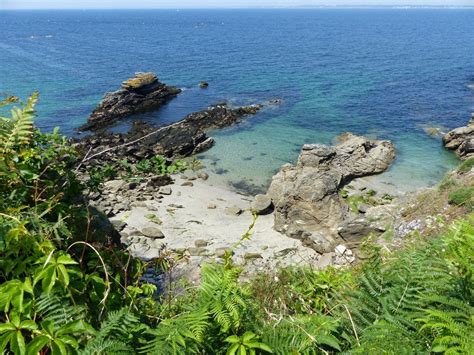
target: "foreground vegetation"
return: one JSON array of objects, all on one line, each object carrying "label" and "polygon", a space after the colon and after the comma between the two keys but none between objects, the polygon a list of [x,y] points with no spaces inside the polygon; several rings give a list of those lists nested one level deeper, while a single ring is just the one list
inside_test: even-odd
[{"label": "foreground vegetation", "polygon": [[[167,292],[157,292],[157,287],[142,280],[145,271],[152,267],[159,273],[169,273],[179,261],[170,252],[148,263],[133,258],[118,247],[113,235],[104,232],[103,216],[89,207],[82,193],[88,187],[79,182],[74,172],[78,162],[77,153],[59,133],[43,134],[33,127],[34,108],[37,98],[36,93],[24,104],[12,109],[11,115],[0,120],[0,354],[113,354],[117,353],[196,354],[309,354],[346,352],[367,354],[468,353],[474,349],[473,267],[474,263],[474,217],[468,215],[454,223],[438,238],[416,238],[401,251],[389,253],[368,242],[365,248],[365,260],[357,269],[320,271],[300,268],[283,269],[274,274],[262,274],[247,282],[239,281],[240,269],[232,263],[230,252],[221,262],[202,265],[200,286],[167,285]],[[250,237],[251,229],[243,238]]]}]

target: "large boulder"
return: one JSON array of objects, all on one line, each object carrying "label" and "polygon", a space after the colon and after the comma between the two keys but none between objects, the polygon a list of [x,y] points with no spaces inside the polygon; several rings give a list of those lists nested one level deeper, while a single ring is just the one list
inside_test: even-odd
[{"label": "large boulder", "polygon": [[449,132],[443,137],[443,141],[445,148],[450,150],[454,150],[457,155],[462,159],[468,158],[474,155],[474,113],[472,113],[471,118],[467,126],[457,128]]},{"label": "large boulder", "polygon": [[286,234],[290,237],[299,239],[306,245],[321,253],[329,251],[340,242],[339,228],[348,221],[351,217],[348,207],[344,204],[338,193],[340,188],[355,178],[381,173],[387,169],[395,158],[395,148],[390,141],[369,140],[363,137],[348,133],[339,137],[340,143],[335,146],[317,145],[319,144],[304,145],[296,165],[285,164],[273,178],[267,194],[271,197],[275,207],[275,229]]},{"label": "large boulder", "polygon": [[94,110],[88,119],[87,123],[80,127],[79,130],[97,130],[105,128],[120,119],[134,114],[146,112],[158,109],[158,108],[181,92],[181,90],[175,87],[166,85],[160,82],[157,76],[153,73],[136,73],[134,77],[123,82],[120,90],[106,94],[104,98]]}]

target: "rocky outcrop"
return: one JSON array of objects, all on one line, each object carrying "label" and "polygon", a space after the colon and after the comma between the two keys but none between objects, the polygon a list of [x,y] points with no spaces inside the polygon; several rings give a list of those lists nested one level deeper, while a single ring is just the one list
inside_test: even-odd
[{"label": "rocky outcrop", "polygon": [[[347,229],[338,230],[351,218],[348,207],[344,204],[338,193],[340,188],[355,178],[381,173],[386,170],[395,158],[395,149],[392,143],[388,141],[374,141],[348,133],[340,137],[340,143],[335,146],[329,146],[313,144],[303,146],[298,162],[295,166],[288,164],[282,167],[279,173],[273,177],[272,182],[267,194],[271,197],[275,207],[275,229],[284,233],[290,237],[299,239],[306,245],[321,253],[328,252],[336,245],[344,241],[339,231],[347,232]],[[353,233],[344,233],[351,236],[352,242]],[[363,225],[358,229],[366,227]]]},{"label": "rocky outcrop", "polygon": [[[79,144],[85,155],[87,151],[89,157],[108,149],[108,151],[96,158],[102,164],[108,161],[115,161],[125,157],[132,162],[137,161],[159,155],[170,158],[186,157],[211,148],[214,142],[213,138],[207,136],[206,132],[210,130],[229,126],[241,121],[245,116],[257,113],[264,106],[260,104],[234,108],[225,104],[221,104],[209,107],[205,110],[190,114],[178,122],[160,128],[152,127],[142,122],[134,122],[132,129],[127,134],[112,134],[102,133],[80,139]],[[88,159],[87,163],[94,163],[94,159]]]},{"label": "rocky outcrop", "polygon": [[472,113],[471,118],[467,126],[457,128],[449,132],[443,137],[443,142],[446,149],[453,150],[461,159],[465,159],[474,155],[474,113]]},{"label": "rocky outcrop", "polygon": [[106,94],[104,98],[92,113],[88,119],[87,123],[80,127],[79,130],[91,130],[95,131],[106,127],[124,117],[139,113],[155,110],[174,97],[182,91],[178,88],[166,85],[160,82],[157,76],[153,73],[136,73],[134,77],[123,82],[120,90]]}]

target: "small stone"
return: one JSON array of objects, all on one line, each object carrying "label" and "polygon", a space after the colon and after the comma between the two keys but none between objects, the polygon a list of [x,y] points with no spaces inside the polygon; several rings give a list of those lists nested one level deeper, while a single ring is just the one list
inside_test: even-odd
[{"label": "small stone", "polygon": [[280,250],[275,253],[275,256],[278,257],[284,257],[291,253],[295,253],[297,250],[297,248],[287,248]]},{"label": "small stone", "polygon": [[251,204],[251,210],[254,212],[259,215],[263,215],[271,212],[273,208],[272,200],[269,196],[261,194],[257,195],[256,195],[254,200]]},{"label": "small stone", "polygon": [[255,259],[259,259],[263,258],[261,254],[253,252],[248,252],[244,254],[244,259],[249,260]]},{"label": "small stone", "polygon": [[203,89],[208,88],[209,85],[210,84],[204,81],[202,81],[199,83],[199,87]]},{"label": "small stone", "polygon": [[207,180],[209,177],[209,175],[205,172],[198,172],[197,177],[203,180]]},{"label": "small stone", "polygon": [[172,191],[171,187],[167,186],[163,186],[159,188],[159,193],[163,195],[171,195]]},{"label": "small stone", "polygon": [[184,206],[179,204],[170,204],[167,206],[171,208],[175,208],[179,209],[184,208]]},{"label": "small stone", "polygon": [[225,212],[229,215],[234,215],[238,216],[242,214],[243,212],[244,211],[240,208],[236,206],[232,206],[234,207],[230,207],[226,208]]},{"label": "small stone", "polygon": [[214,254],[219,258],[223,258],[225,256],[226,252],[228,253],[232,253],[233,256],[233,254],[232,250],[228,247],[219,247],[221,248],[216,248]]},{"label": "small stone", "polygon": [[195,185],[190,181],[187,181],[183,183],[182,182],[181,186],[186,186],[191,187]]},{"label": "small stone", "polygon": [[207,206],[208,209],[216,209],[217,208],[216,204],[212,203],[209,203]]},{"label": "small stone", "polygon": [[187,178],[188,181],[192,181],[197,180],[197,176],[193,175],[188,177]]},{"label": "small stone", "polygon": [[197,248],[204,247],[208,246],[210,243],[208,241],[201,239],[199,239],[194,241],[194,244]]},{"label": "small stone", "polygon": [[341,245],[336,246],[335,250],[336,254],[340,256],[344,255],[344,254],[347,249],[344,245],[340,244]]},{"label": "small stone", "polygon": [[143,235],[149,238],[157,239],[161,239],[165,237],[161,230],[155,227],[146,227],[141,230],[141,231]]}]

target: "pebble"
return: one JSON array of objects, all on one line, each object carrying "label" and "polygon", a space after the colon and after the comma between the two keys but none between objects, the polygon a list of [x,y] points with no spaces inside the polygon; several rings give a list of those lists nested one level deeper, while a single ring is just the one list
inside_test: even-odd
[{"label": "pebble", "polygon": [[143,235],[149,238],[160,239],[164,238],[165,237],[161,230],[155,227],[146,227],[141,230],[141,231]]},{"label": "pebble", "polygon": [[160,186],[159,192],[160,194],[165,195],[171,195],[172,191],[171,187],[167,186],[162,186],[161,188]]}]

